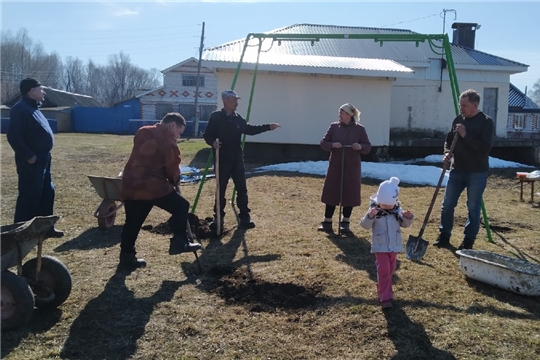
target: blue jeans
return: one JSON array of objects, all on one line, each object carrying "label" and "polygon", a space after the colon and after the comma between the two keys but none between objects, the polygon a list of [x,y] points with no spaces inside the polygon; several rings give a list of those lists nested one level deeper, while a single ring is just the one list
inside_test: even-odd
[{"label": "blue jeans", "polygon": [[458,202],[460,196],[464,189],[467,189],[467,201],[468,217],[464,231],[464,236],[473,241],[475,240],[480,226],[480,220],[482,200],[482,196],[486,186],[488,176],[487,172],[468,172],[452,170],[450,173],[448,182],[445,191],[441,212],[441,220],[439,228],[441,234],[450,238],[454,222],[454,210]]},{"label": "blue jeans", "polygon": [[29,164],[27,161],[16,156],[15,159],[18,176],[18,195],[14,218],[15,223],[29,220],[36,216],[47,216],[53,214],[55,191],[51,173],[51,153],[46,154],[36,154],[36,160],[34,164]]}]

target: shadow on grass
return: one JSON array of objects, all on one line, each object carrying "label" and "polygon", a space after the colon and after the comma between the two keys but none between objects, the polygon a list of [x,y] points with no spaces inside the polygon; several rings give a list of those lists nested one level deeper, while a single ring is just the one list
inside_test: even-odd
[{"label": "shadow on grass", "polygon": [[401,359],[457,359],[454,355],[449,352],[438,349],[433,346],[423,326],[413,322],[401,308],[397,307],[393,307],[383,312],[387,322],[388,334],[398,353],[390,359],[396,360]]},{"label": "shadow on grass", "polygon": [[[470,278],[466,278],[467,283],[473,290],[478,292],[485,296],[490,297],[500,302],[509,304],[515,307],[520,308],[528,312],[532,316],[529,318],[540,320],[540,296],[532,297],[516,294],[510,291],[498,288]],[[502,317],[512,317],[509,311],[503,310],[489,306],[481,306],[474,304],[468,308],[467,312],[472,314],[483,313],[493,314]]]},{"label": "shadow on grass", "polygon": [[2,330],[1,335],[1,358],[5,358],[12,350],[18,347],[22,340],[26,338],[30,334],[44,333],[53,328],[62,316],[62,310],[58,308],[54,309],[44,309],[42,310],[36,309],[28,325],[19,329],[15,329],[8,331]]},{"label": "shadow on grass", "polygon": [[[518,258],[526,261],[530,261],[529,258],[537,263],[540,263],[540,259],[535,258],[532,256],[523,252],[522,250],[518,248],[506,239],[506,237],[501,234],[501,232],[494,230],[491,226],[492,234],[497,236],[499,240],[500,240],[507,246],[513,249],[514,250],[509,252]],[[502,248],[502,246],[498,245],[494,239],[494,244],[497,246]]]},{"label": "shadow on grass", "polygon": [[71,326],[68,337],[61,351],[61,357],[71,359],[77,358],[100,359],[128,359],[136,353],[138,340],[145,332],[145,327],[151,316],[154,308],[158,303],[171,301],[175,293],[181,285],[191,282],[189,278],[184,281],[163,281],[159,290],[151,296],[144,298],[136,298],[131,290],[126,287],[125,281],[130,272],[118,271],[110,278],[101,294],[88,302],[86,306],[80,313]]},{"label": "shadow on grass", "polygon": [[[187,166],[194,168],[200,169],[204,169],[205,168],[208,161],[209,156],[211,152],[211,147],[209,146],[206,148],[204,148],[198,151],[192,159]],[[212,167],[212,161],[209,165],[209,167]],[[181,144],[180,147],[181,149]]]},{"label": "shadow on grass", "polygon": [[122,229],[122,225],[115,225],[106,231],[103,231],[98,228],[92,228],[85,231],[78,236],[62,244],[54,249],[55,252],[61,252],[73,250],[88,250],[112,247],[120,243],[120,236]]},{"label": "shadow on grass", "polygon": [[337,234],[328,234],[328,239],[343,253],[336,256],[336,260],[347,264],[357,270],[366,271],[370,279],[377,282],[377,273],[375,265],[375,259],[373,254],[371,254],[371,242],[366,238],[357,236],[352,232],[346,235],[342,234],[341,236]]}]

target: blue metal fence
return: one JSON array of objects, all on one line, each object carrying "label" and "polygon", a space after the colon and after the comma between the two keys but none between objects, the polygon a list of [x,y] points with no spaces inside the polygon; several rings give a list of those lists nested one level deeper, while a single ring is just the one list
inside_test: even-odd
[{"label": "blue metal fence", "polygon": [[[6,134],[8,130],[10,122],[10,118],[1,118],[0,131],[2,134]],[[55,119],[47,119],[51,128],[53,132],[53,133],[57,133],[57,120]]]}]

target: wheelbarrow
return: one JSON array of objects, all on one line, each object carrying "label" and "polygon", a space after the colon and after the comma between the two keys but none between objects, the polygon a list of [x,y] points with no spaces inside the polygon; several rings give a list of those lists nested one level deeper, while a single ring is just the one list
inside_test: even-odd
[{"label": "wheelbarrow", "polygon": [[[30,320],[35,307],[40,309],[49,308],[56,308],[66,301],[70,294],[72,286],[72,280],[70,272],[61,261],[51,256],[42,256],[42,245],[45,235],[54,225],[59,218],[56,214],[50,216],[36,217],[26,222],[21,222],[10,225],[1,226],[1,235],[0,239],[1,255],[1,329],[6,330],[26,325]],[[37,257],[29,260],[23,265],[22,261],[37,244]],[[16,266],[16,273],[8,270]]]},{"label": "wheelbarrow", "polygon": [[97,208],[94,214],[98,221],[98,227],[102,230],[106,230],[112,227],[115,221],[117,211],[123,206],[123,202],[121,198],[121,178],[103,177],[88,175],[90,181],[98,194],[103,200]]}]

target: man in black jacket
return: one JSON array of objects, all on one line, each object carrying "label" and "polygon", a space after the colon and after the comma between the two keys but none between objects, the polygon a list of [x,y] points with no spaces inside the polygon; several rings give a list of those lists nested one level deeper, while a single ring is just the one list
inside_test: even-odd
[{"label": "man in black jacket", "polygon": [[[487,184],[489,165],[489,153],[492,147],[494,135],[493,120],[479,109],[480,95],[474,90],[470,89],[465,91],[460,95],[459,104],[461,115],[455,118],[446,139],[444,147],[444,154],[443,161],[447,163],[452,161],[452,167],[450,171],[441,209],[440,234],[434,245],[438,247],[447,247],[450,243],[450,238],[454,223],[454,210],[462,193],[466,188],[467,194],[467,203],[468,215],[463,234],[463,239],[458,249],[472,249],[480,226],[480,219],[483,193]],[[455,132],[459,134],[453,153],[449,154]]]},{"label": "man in black jacket", "polygon": [[[54,142],[53,132],[46,118],[40,111],[38,106],[44,99],[45,93],[42,86],[36,79],[26,78],[20,84],[21,100],[14,105],[10,113],[10,123],[6,138],[14,151],[18,177],[18,188],[19,194],[17,199],[14,219],[15,223],[29,220],[36,216],[45,216],[53,214],[55,190],[51,174],[51,152]],[[45,236],[52,237],[60,237],[65,234],[53,227]]]},{"label": "man in black jacket", "polygon": [[[220,202],[221,220],[222,218],[221,229],[223,226],[223,222],[225,203],[225,193],[229,178],[232,177],[237,193],[237,203],[239,210],[240,226],[244,228],[252,228],[256,225],[251,221],[249,208],[243,155],[242,142],[241,138],[242,134],[251,135],[256,135],[267,131],[274,130],[281,126],[277,123],[259,125],[249,125],[236,111],[238,104],[238,97],[237,93],[231,90],[226,90],[221,93],[224,106],[221,110],[214,111],[211,115],[203,136],[207,144],[213,147],[213,151],[215,156],[215,149],[220,148],[219,171]],[[212,228],[217,228],[216,216],[217,212],[216,205],[214,205],[214,221],[211,225]]]}]

